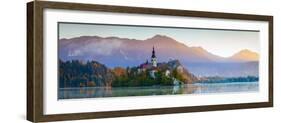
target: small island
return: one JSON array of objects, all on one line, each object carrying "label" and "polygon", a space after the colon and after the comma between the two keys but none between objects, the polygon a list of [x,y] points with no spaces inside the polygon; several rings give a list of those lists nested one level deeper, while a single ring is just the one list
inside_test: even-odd
[{"label": "small island", "polygon": [[100,63],[96,61],[89,61],[85,63],[77,60],[70,61],[64,62],[60,60],[59,62],[60,66],[60,87],[67,88],[93,87],[97,86],[116,87],[128,87],[151,86],[168,86],[174,85],[176,86],[184,84],[193,83],[199,80],[198,78],[183,67],[179,60],[172,60],[165,62],[157,63],[157,59],[154,47],[153,47],[151,59],[151,63],[147,61],[137,66],[124,68],[122,67],[116,67],[111,69]]}]

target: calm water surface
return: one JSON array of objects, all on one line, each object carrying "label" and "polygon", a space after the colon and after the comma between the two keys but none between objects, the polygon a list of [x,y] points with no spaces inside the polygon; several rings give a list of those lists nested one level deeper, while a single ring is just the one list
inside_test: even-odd
[{"label": "calm water surface", "polygon": [[80,88],[69,88],[59,89],[59,99],[65,99],[86,98],[111,97],[137,96],[161,95],[187,94],[195,94],[218,93],[239,92],[258,92],[259,90],[259,86],[258,82],[236,82],[234,83],[204,83],[188,84],[180,86],[160,86],[138,87],[111,87],[113,88],[107,87],[102,87]]}]

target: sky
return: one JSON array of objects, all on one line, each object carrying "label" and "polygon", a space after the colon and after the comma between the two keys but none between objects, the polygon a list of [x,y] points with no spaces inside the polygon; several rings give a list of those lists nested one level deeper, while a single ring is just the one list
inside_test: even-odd
[{"label": "sky", "polygon": [[138,26],[118,25],[92,24],[65,23],[59,23],[59,39],[66,38],[68,39],[71,38],[83,36],[91,36],[110,37],[114,36],[122,38],[136,39],[143,40],[150,38],[158,34],[165,35],[174,39],[188,46],[201,47],[213,54],[223,57],[228,57],[244,49],[247,49],[259,53],[260,48],[259,43],[259,31],[223,30],[201,29],[187,28],[159,27]]}]

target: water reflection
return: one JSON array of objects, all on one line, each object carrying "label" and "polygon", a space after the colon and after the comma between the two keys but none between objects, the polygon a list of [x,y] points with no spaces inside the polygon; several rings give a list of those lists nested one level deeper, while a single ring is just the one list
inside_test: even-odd
[{"label": "water reflection", "polygon": [[254,91],[258,91],[258,82],[252,82],[248,83],[242,82],[244,83],[227,83],[205,84],[189,84],[178,86],[159,86],[137,87],[102,87],[80,88],[69,88],[59,89],[59,99],[64,99],[85,98],[89,98],[108,97],[114,97],[135,96],[139,96],[160,95],[164,95],[185,94],[193,94],[212,93],[233,92],[243,92]]}]

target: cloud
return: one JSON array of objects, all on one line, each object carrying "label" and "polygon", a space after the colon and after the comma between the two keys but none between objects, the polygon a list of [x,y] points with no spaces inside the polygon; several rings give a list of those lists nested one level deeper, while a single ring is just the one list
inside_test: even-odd
[{"label": "cloud", "polygon": [[115,51],[113,50],[120,49],[121,44],[123,43],[119,40],[113,39],[115,40],[109,39],[104,39],[97,41],[92,39],[85,42],[89,42],[82,45],[78,45],[80,46],[74,49],[76,50],[71,50],[68,52],[68,56],[82,56],[86,54],[99,55],[106,56],[110,56]]}]

